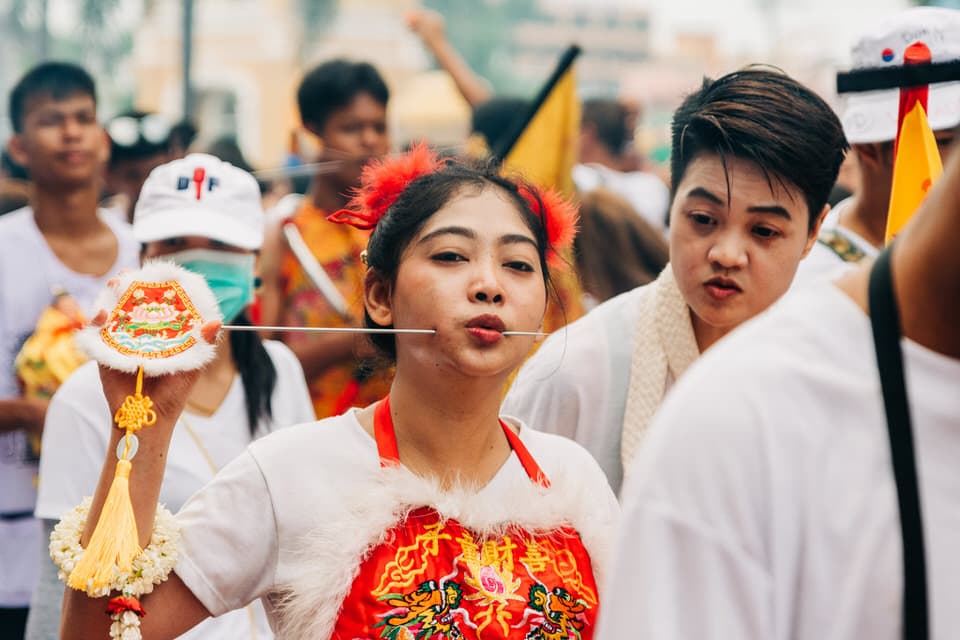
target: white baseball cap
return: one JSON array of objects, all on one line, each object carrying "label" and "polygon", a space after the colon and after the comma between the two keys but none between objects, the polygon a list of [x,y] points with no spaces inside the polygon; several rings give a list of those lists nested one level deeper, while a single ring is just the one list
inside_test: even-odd
[{"label": "white baseball cap", "polygon": [[[902,65],[904,50],[915,42],[922,42],[930,49],[932,62],[942,62],[960,59],[960,11],[937,7],[918,7],[901,12],[875,25],[863,34],[852,49],[852,69],[859,69]],[[899,89],[851,94],[846,100],[842,118],[843,129],[848,140],[851,144],[892,141],[896,138],[899,103]],[[927,115],[931,128],[935,131],[950,129],[960,123],[960,82],[930,84]]]},{"label": "white baseball cap", "polygon": [[134,211],[133,232],[138,242],[148,242],[183,236],[198,236],[210,238],[243,249],[259,249],[263,242],[265,218],[258,184],[251,174],[211,155],[195,153],[157,167],[150,173],[142,188]]}]

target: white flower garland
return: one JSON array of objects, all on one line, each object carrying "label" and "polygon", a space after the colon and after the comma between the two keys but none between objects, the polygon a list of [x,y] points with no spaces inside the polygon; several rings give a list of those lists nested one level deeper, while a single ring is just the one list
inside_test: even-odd
[{"label": "white flower garland", "polygon": [[[158,505],[153,532],[148,546],[134,559],[131,571],[122,573],[115,568],[115,578],[111,584],[95,590],[90,584],[86,590],[87,595],[94,598],[106,596],[115,591],[122,593],[125,598],[134,598],[151,593],[155,586],[165,581],[174,567],[178,558],[178,545],[181,531],[173,515],[163,506]],[[93,499],[87,496],[80,504],[65,515],[56,526],[50,537],[49,550],[51,558],[59,569],[58,578],[65,583],[85,550],[80,543]],[[140,614],[130,609],[113,612],[110,638],[122,640],[140,640]]]}]

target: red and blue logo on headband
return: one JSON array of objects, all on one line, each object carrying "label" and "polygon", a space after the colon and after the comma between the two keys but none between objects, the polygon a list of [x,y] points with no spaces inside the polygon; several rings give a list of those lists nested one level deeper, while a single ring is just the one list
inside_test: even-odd
[{"label": "red and blue logo on headband", "polygon": [[882,60],[885,62],[890,62],[894,59],[895,55],[894,51],[890,48],[885,48],[881,53]]},{"label": "red and blue logo on headband", "polygon": [[196,191],[196,199],[200,201],[202,194],[205,180],[207,184],[206,192],[212,192],[219,184],[219,179],[212,175],[208,179],[204,168],[199,167],[194,170],[192,178],[184,176],[178,177],[177,184],[177,191],[183,191],[189,189],[191,184],[194,184]]}]

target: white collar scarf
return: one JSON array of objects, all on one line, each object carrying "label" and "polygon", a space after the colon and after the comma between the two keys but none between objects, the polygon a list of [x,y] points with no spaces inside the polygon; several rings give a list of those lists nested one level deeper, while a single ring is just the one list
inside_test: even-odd
[{"label": "white collar scarf", "polygon": [[689,308],[680,291],[673,274],[672,267],[668,264],[653,284],[653,297],[642,305],[637,323],[631,365],[630,377],[621,438],[621,460],[625,475],[645,436],[646,428],[662,402],[669,373],[676,381],[700,354],[694,333]]}]

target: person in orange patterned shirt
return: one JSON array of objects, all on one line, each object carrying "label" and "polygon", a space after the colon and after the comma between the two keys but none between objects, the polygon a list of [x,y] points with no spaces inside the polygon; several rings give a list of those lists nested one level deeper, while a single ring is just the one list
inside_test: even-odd
[{"label": "person in orange patterned shirt", "polygon": [[[385,112],[390,92],[377,70],[371,64],[337,59],[322,64],[305,75],[298,90],[297,99],[303,127],[318,138],[322,148],[318,162],[338,163],[326,166],[315,175],[305,200],[293,215],[281,220],[267,232],[262,259],[261,325],[268,326],[353,326],[362,318],[363,267],[359,255],[366,246],[367,234],[348,226],[328,222],[325,216],[345,206],[351,189],[359,184],[360,173],[367,160],[384,155],[390,148]],[[382,397],[389,387],[389,370],[373,365],[364,356],[370,352],[365,336],[285,332],[277,336],[290,346],[304,367],[318,419],[338,414],[351,406],[364,406]],[[304,269],[303,259],[290,248],[298,235],[335,288],[335,293],[323,293]]]}]

